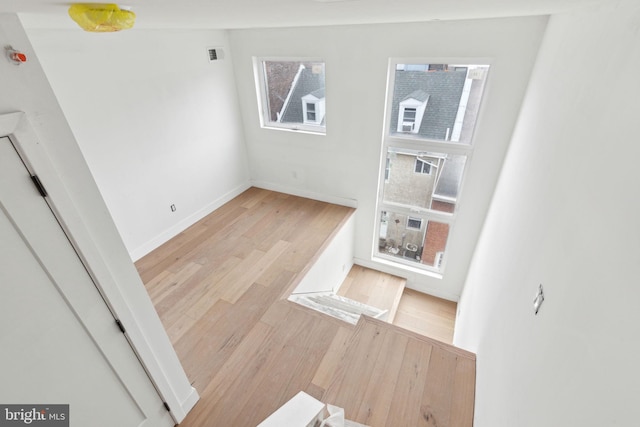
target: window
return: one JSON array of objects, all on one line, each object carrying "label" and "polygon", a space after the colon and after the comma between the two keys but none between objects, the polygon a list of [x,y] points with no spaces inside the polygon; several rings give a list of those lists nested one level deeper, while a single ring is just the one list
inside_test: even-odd
[{"label": "window", "polygon": [[385,125],[378,200],[379,224],[378,230],[379,244],[375,256],[394,262],[401,266],[410,266],[442,274],[446,265],[447,243],[452,232],[461,196],[464,174],[473,150],[473,134],[489,69],[489,65],[416,63],[408,64],[392,62],[390,66],[389,92],[387,109],[389,120]]},{"label": "window", "polygon": [[313,103],[306,103],[306,121],[311,122],[315,122],[316,120],[315,104]]},{"label": "window", "polygon": [[389,182],[390,174],[390,159],[388,158],[386,159],[385,170],[385,182]]},{"label": "window", "polygon": [[271,60],[255,59],[254,63],[259,94],[261,123],[263,127],[298,130],[320,133],[325,133],[325,66],[323,62],[308,60]]},{"label": "window", "polygon": [[429,162],[422,159],[416,156],[415,167],[414,171],[417,173],[430,174],[431,172],[431,165]]},{"label": "window", "polygon": [[407,224],[407,228],[410,229],[420,230],[422,227],[422,219],[418,218],[408,217]]}]

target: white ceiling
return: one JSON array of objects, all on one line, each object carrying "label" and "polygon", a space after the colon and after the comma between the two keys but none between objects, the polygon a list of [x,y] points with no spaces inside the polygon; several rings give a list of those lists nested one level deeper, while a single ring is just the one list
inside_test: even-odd
[{"label": "white ceiling", "polygon": [[[550,14],[566,12],[574,8],[607,0],[312,0],[127,0],[122,5],[130,6],[137,15],[136,28],[203,28],[220,29],[325,25],[463,19]],[[58,0],[0,0],[0,12],[10,12],[19,13],[25,26],[31,28],[74,28],[75,24],[68,18],[67,10],[70,3]]]}]

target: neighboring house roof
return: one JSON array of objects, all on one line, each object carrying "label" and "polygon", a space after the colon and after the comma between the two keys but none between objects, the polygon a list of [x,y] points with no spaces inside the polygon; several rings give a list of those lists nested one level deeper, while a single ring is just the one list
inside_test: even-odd
[{"label": "neighboring house roof", "polygon": [[293,82],[299,70],[300,64],[295,62],[283,61],[264,61],[264,67],[268,84],[268,97],[270,116],[270,120],[276,122],[278,118],[278,113],[281,112],[286,99],[289,93]]},{"label": "neighboring house roof", "polygon": [[428,101],[424,115],[417,134],[427,138],[444,139],[448,128],[450,133],[453,129],[466,77],[466,67],[449,71],[418,71],[396,70],[395,75],[395,85],[390,128],[396,129],[397,125],[400,102],[412,98],[423,102],[428,95]]},{"label": "neighboring house roof", "polygon": [[318,99],[321,99],[325,97],[325,88],[323,87],[321,88],[316,90],[310,93],[310,95],[311,95]]},{"label": "neighboring house roof", "polygon": [[434,196],[437,199],[449,199],[453,200],[457,199],[459,189],[461,184],[462,174],[466,160],[464,156],[453,156],[449,155],[445,160],[436,185]]},{"label": "neighboring house roof", "polygon": [[306,67],[300,70],[300,74],[291,89],[291,92],[287,99],[287,103],[283,107],[280,123],[303,123],[303,109],[301,99],[305,96],[311,94],[319,99],[324,98],[324,74],[313,73],[311,67]]},{"label": "neighboring house roof", "polygon": [[414,99],[418,101],[422,102],[426,101],[429,97],[429,94],[423,90],[415,90],[403,99],[401,100],[404,101],[411,99]]}]

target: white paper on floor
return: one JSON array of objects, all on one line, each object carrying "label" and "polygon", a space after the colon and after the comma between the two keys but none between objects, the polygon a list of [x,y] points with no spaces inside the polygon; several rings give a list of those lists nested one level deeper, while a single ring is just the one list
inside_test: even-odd
[{"label": "white paper on floor", "polygon": [[320,427],[367,427],[362,424],[349,420],[345,420],[344,409],[333,405],[327,404],[326,406],[329,416],[322,421]]}]

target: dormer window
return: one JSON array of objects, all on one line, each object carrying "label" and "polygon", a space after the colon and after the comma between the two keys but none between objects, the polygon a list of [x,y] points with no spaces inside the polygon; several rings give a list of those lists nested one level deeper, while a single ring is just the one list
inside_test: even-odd
[{"label": "dormer window", "polygon": [[304,124],[320,125],[324,125],[325,106],[324,87],[308,94],[301,98],[303,111]]},{"label": "dormer window", "polygon": [[306,121],[311,122],[316,122],[316,104],[312,103],[307,103],[306,106]]},{"label": "dormer window", "polygon": [[414,131],[415,127],[416,117],[416,108],[410,108],[408,107],[403,109],[402,128],[402,132],[410,132]]},{"label": "dormer window", "polygon": [[404,98],[399,104],[397,132],[406,133],[417,134],[419,131],[429,98],[428,94],[422,90],[416,90]]}]

